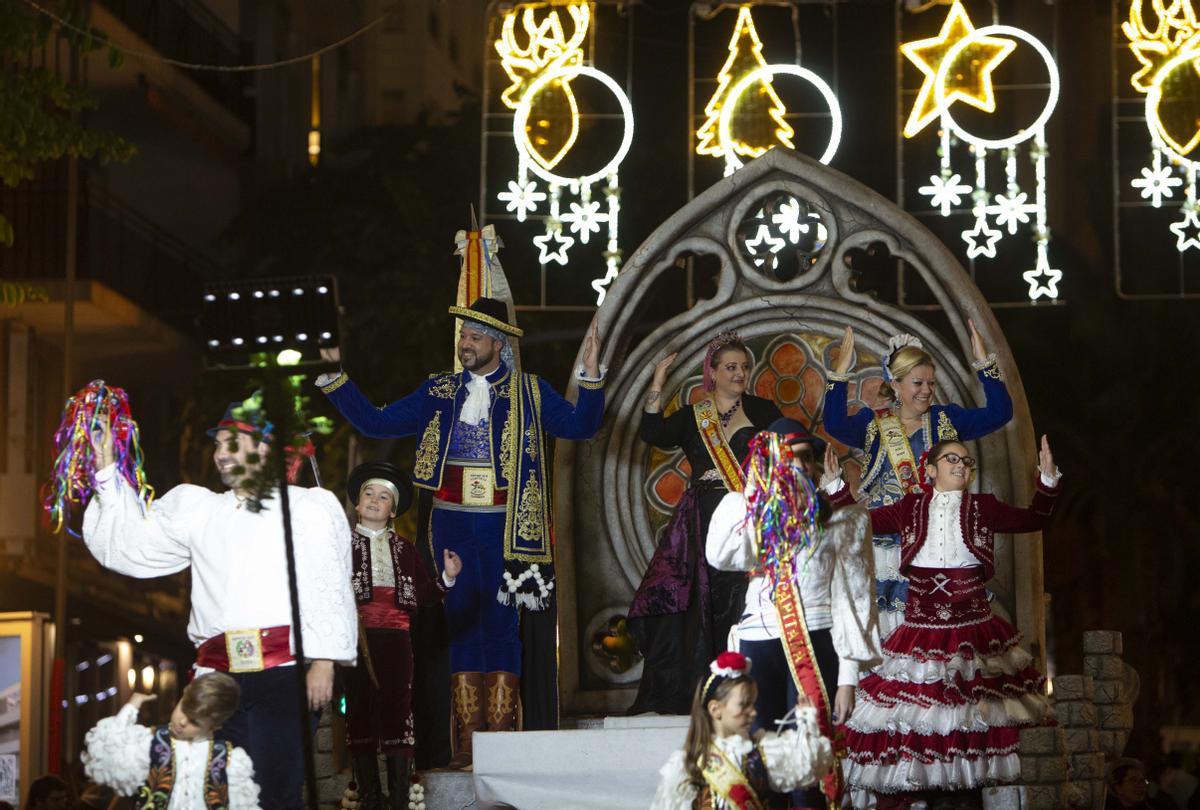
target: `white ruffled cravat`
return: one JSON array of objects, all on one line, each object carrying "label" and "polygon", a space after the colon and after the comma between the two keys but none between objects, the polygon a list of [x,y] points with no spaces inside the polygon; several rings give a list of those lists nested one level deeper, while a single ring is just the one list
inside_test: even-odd
[{"label": "white ruffled cravat", "polygon": [[472,426],[476,426],[486,419],[490,408],[490,385],[486,377],[470,372],[471,377],[467,384],[468,394],[459,416],[460,421]]}]

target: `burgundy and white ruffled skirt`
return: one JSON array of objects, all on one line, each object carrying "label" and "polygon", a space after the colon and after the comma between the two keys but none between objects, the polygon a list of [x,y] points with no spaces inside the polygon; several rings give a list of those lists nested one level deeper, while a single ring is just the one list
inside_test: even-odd
[{"label": "burgundy and white ruffled skirt", "polygon": [[1017,644],[1021,636],[1009,623],[993,615],[986,597],[981,567],[965,569],[912,568],[909,573],[909,596],[904,621],[884,640],[882,665],[859,682],[854,711],[847,725],[847,757],[843,764],[847,784],[856,794],[856,806],[863,791],[891,794],[936,790],[960,790],[1017,780],[1021,768],[1017,753],[1020,727],[1044,724],[1054,715],[1045,694],[1043,675],[1032,665],[1032,657]]}]

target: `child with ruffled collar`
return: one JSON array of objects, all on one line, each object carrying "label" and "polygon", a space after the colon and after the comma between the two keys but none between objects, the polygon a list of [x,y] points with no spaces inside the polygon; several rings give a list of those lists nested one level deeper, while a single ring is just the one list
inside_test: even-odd
[{"label": "child with ruffled collar", "polygon": [[199,676],[185,688],[167,723],[153,728],[137,724],[140,707],[156,697],[152,694],[135,693],[116,715],[102,720],[86,735],[82,758],[87,776],[100,785],[111,787],[122,796],[135,796],[135,806],[141,810],[258,810],[260,790],[254,779],[254,767],[247,752],[212,735],[236,710],[240,697],[240,686],[227,674],[216,672]]},{"label": "child with ruffled collar", "polygon": [[769,792],[787,792],[818,781],[835,765],[831,742],[819,732],[815,710],[802,692],[795,709],[795,728],[773,732],[762,730],[751,736],[757,687],[750,675],[751,660],[737,652],[723,652],[710,665],[710,674],[695,691],[684,750],[673,753],[660,772],[661,780],[650,810],[691,810],[697,808],[720,810],[747,810],[765,808]]}]

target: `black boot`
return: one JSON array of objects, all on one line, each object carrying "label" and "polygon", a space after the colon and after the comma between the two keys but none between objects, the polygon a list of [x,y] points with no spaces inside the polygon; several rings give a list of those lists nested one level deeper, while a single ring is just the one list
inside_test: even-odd
[{"label": "black boot", "polygon": [[410,761],[409,757],[401,755],[388,755],[387,760],[387,772],[388,778],[389,800],[391,810],[408,810],[409,804],[409,791],[410,787],[409,774]]},{"label": "black boot", "polygon": [[384,806],[377,755],[373,753],[355,755],[353,759],[353,767],[354,777],[357,784],[359,797],[359,810],[384,810]]}]

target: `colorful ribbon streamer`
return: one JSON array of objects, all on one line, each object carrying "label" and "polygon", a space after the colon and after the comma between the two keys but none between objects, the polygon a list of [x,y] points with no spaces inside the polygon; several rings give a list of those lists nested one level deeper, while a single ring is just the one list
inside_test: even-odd
[{"label": "colorful ribbon streamer", "polygon": [[800,468],[793,466],[791,448],[780,435],[763,432],[751,439],[746,463],[747,520],[755,542],[759,571],[768,577],[773,595],[777,582],[794,578],[797,572],[798,557],[804,552],[811,553],[820,535],[818,495],[813,484]]},{"label": "colorful ribbon streamer", "polygon": [[85,506],[96,488],[93,437],[98,441],[102,431],[102,420],[106,414],[110,418],[113,441],[113,455],[117,473],[135,490],[144,512],[154,499],[154,489],[146,482],[138,426],[131,415],[128,397],[123,389],[109,386],[102,380],[94,380],[70,398],[65,405],[60,425],[54,436],[54,463],[51,477],[43,489],[43,504],[53,532],[58,533],[65,525],[70,534],[77,536],[70,526],[73,508]]}]

